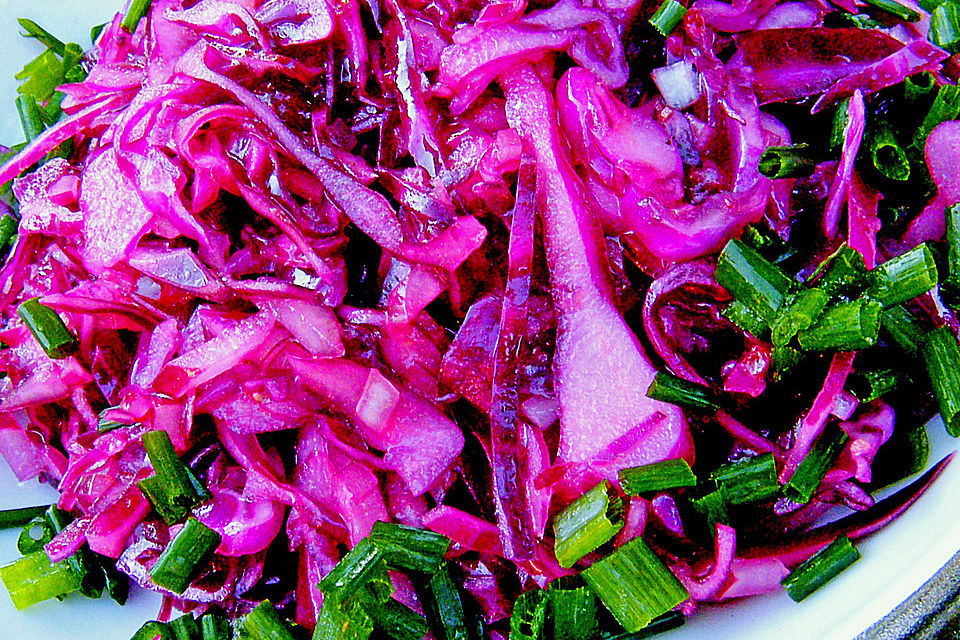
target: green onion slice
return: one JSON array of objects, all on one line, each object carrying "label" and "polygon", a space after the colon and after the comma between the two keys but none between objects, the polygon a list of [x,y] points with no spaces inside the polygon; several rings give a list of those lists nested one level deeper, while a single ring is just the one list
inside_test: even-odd
[{"label": "green onion slice", "polygon": [[221,535],[191,516],[157,559],[149,573],[154,584],[176,593],[183,593],[192,581],[204,567],[204,563],[212,556],[221,541]]},{"label": "green onion slice", "polygon": [[782,582],[784,587],[791,599],[796,602],[800,602],[831,580],[860,558],[860,554],[851,542],[848,536],[842,535],[793,570]]},{"label": "green onion slice", "polygon": [[441,566],[451,543],[450,538],[428,530],[379,521],[374,524],[369,538],[382,550],[384,560],[390,568],[417,572],[428,575],[435,573]]},{"label": "green onion slice", "polygon": [[647,391],[647,396],[653,399],[689,408],[712,412],[719,410],[719,405],[712,391],[700,385],[685,380],[666,372],[658,372]]},{"label": "green onion slice", "polygon": [[772,453],[766,453],[731,464],[721,465],[710,474],[711,479],[716,483],[726,503],[733,505],[743,505],[761,501],[771,498],[779,492],[780,486],[777,479],[776,463]]},{"label": "green onion slice", "polygon": [[605,480],[576,500],[554,518],[555,552],[558,563],[565,568],[571,567],[583,557],[614,537],[623,526],[622,514],[623,506],[619,497],[611,495],[610,483]]},{"label": "green onion slice", "polygon": [[807,351],[842,350],[856,350],[868,348],[876,343],[879,333],[882,305],[877,301],[867,298],[862,298],[852,302],[837,304],[826,308],[811,327],[798,333],[798,341],[801,348]]},{"label": "green onion slice", "polygon": [[685,7],[676,0],[664,0],[649,21],[662,35],[667,36],[681,23],[687,11]]},{"label": "green onion slice", "polygon": [[848,439],[847,433],[837,427],[826,431],[819,437],[808,455],[801,461],[793,475],[783,488],[784,494],[787,498],[795,502],[804,504],[808,503],[830,469],[839,457]]},{"label": "green onion slice", "polygon": [[639,495],[644,492],[661,491],[684,487],[691,487],[696,485],[697,479],[686,460],[677,458],[635,467],[622,469],[619,473],[619,482],[625,494],[632,495]]},{"label": "green onion slice", "polygon": [[922,347],[922,355],[932,387],[939,404],[940,413],[949,434],[955,437],[960,436],[960,347],[956,337],[948,327],[940,327],[928,333]]},{"label": "green onion slice", "polygon": [[49,357],[53,359],[62,359],[71,354],[77,348],[77,341],[55,310],[40,303],[39,298],[32,298],[22,303],[18,309],[19,316]]}]

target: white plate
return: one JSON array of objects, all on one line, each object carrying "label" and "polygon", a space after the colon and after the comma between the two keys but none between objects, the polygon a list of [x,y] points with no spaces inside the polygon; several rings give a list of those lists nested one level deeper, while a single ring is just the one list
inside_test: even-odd
[{"label": "white plate", "polygon": [[[897,521],[858,545],[864,557],[836,580],[800,604],[793,603],[783,592],[704,610],[680,630],[661,636],[666,640],[709,638],[713,640],[739,640],[765,637],[780,640],[850,640],[899,604],[960,550],[960,462],[954,462],[922,499]],[[89,46],[89,27],[107,21],[120,4],[120,0],[0,0],[0,43],[4,55],[0,61],[0,142],[13,143],[23,139],[13,102],[16,96],[13,74],[40,51],[39,44],[19,37],[15,17],[29,17],[62,39]],[[77,597],[43,603],[22,612],[15,611],[6,593],[0,593],[0,638],[33,638],[41,640],[127,640],[142,622],[157,615],[159,597],[140,591],[122,609],[106,598],[96,602]],[[4,463],[0,462],[0,509],[47,502],[56,498],[55,491],[29,483],[19,487]],[[955,450],[958,442],[947,436],[939,420],[929,426],[932,462]],[[0,532],[0,564],[17,557],[14,532]]]}]

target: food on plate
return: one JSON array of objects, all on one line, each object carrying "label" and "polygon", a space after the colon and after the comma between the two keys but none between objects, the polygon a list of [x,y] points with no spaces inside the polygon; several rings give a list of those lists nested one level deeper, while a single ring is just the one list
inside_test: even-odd
[{"label": "food on plate", "polygon": [[20,559],[0,569],[0,576],[18,609],[71,593],[125,600],[130,582],[165,595],[163,609],[135,637],[538,639],[635,638],[674,627],[706,605],[780,590],[800,602],[861,557],[855,543],[906,512],[950,460],[928,464],[927,421],[938,411],[950,435],[960,435],[960,357],[955,310],[960,303],[959,66],[960,14],[953,3],[735,0],[637,1],[132,0],[111,22],[93,29],[91,48],[63,41],[28,19],[19,24],[45,50],[21,71],[17,106],[27,141],[9,149],[0,168],[0,314],[0,452],[19,479],[48,481],[61,492],[57,504],[2,512],[0,525],[21,526]]}]

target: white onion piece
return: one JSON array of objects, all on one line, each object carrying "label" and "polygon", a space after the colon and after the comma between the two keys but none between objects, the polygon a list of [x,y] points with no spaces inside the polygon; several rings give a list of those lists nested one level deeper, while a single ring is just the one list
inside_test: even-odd
[{"label": "white onion piece", "polygon": [[700,98],[700,82],[699,75],[691,62],[682,61],[655,69],[650,74],[668,106],[677,109],[683,109],[692,105]]}]

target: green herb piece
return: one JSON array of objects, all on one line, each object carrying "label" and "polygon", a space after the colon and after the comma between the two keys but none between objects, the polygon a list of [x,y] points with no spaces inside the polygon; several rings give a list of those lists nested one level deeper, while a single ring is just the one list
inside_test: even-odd
[{"label": "green herb piece", "polygon": [[905,21],[910,22],[916,22],[920,20],[920,14],[916,11],[894,0],[864,0],[868,5],[896,16]]},{"label": "green herb piece", "polygon": [[555,552],[558,563],[565,568],[571,567],[583,557],[614,537],[623,526],[622,514],[623,506],[619,497],[610,495],[611,487],[607,481],[603,481],[572,503],[554,518]]},{"label": "green herb piece", "polygon": [[849,102],[849,98],[837,103],[834,111],[829,138],[828,147],[831,151],[838,151],[842,148],[845,138],[845,131],[848,119]]},{"label": "green herb piece", "polygon": [[55,359],[62,359],[74,352],[77,346],[77,340],[64,323],[56,311],[40,303],[39,298],[32,298],[22,303],[18,309],[18,315],[50,358]]},{"label": "green herb piece", "polygon": [[270,601],[265,600],[247,614],[238,619],[235,624],[235,637],[239,640],[295,640],[287,625],[280,619],[275,607]]},{"label": "green herb piece", "polygon": [[221,535],[194,518],[190,517],[157,559],[149,573],[154,584],[178,594],[183,593],[203,568],[204,563],[212,556],[221,541]]},{"label": "green herb piece", "polygon": [[344,602],[360,593],[361,589],[379,575],[385,572],[386,568],[383,551],[372,541],[368,538],[364,538],[355,545],[320,583],[320,588],[326,597],[337,602]]},{"label": "green herb piece", "polygon": [[727,243],[719,257],[715,273],[716,281],[768,325],[774,321],[781,305],[796,283],[778,267],[764,258],[754,249],[740,240],[734,239]]},{"label": "green herb piece", "polygon": [[220,610],[212,609],[203,614],[200,619],[200,627],[203,640],[230,640],[231,636],[230,624],[224,614]]},{"label": "green herb piece", "polygon": [[677,610],[673,610],[655,618],[650,624],[639,632],[631,633],[625,633],[608,638],[607,640],[645,640],[681,627],[685,624],[686,618],[682,612]]},{"label": "green herb piece", "polygon": [[[85,546],[62,561],[71,565],[77,575],[81,580],[80,593],[86,597],[96,599],[101,597],[105,583],[104,572],[94,554]],[[45,513],[44,517],[49,526],[48,532],[52,535],[51,539],[61,533],[72,521],[72,517],[61,510],[55,505],[51,505]]]},{"label": "green herb piece", "polygon": [[389,568],[416,572],[431,575],[441,567],[451,542],[446,536],[427,530],[378,521],[373,527],[369,538],[382,550],[384,560]]},{"label": "green herb piece", "polygon": [[640,466],[619,470],[619,478],[620,486],[627,495],[638,495],[645,492],[666,490],[684,487],[691,487],[696,485],[697,479],[686,460],[677,458]]},{"label": "green herb piece", "polygon": [[0,567],[0,578],[7,590],[16,608],[20,610],[48,599],[67,595],[78,590],[81,585],[81,578],[67,561],[51,563],[45,551],[40,550],[23,557],[13,563]]},{"label": "green herb piece", "polygon": [[390,637],[396,640],[422,640],[423,636],[429,631],[429,625],[426,618],[405,605],[391,598],[379,602],[367,586],[362,592],[359,601],[364,611],[371,619],[375,628],[383,631]]},{"label": "green herb piece", "polygon": [[725,317],[740,328],[748,332],[755,337],[759,337],[763,335],[767,328],[767,323],[744,304],[734,299],[722,312]]},{"label": "green herb piece", "polygon": [[447,566],[443,564],[432,576],[428,584],[428,591],[430,596],[431,610],[435,622],[433,626],[434,636],[439,640],[470,640],[470,636],[461,597],[459,592],[451,577]]},{"label": "green herb piece", "polygon": [[848,245],[844,244],[818,266],[811,279],[819,277],[816,283],[816,287],[824,291],[832,298],[839,296],[848,296],[853,297],[859,294],[868,284],[869,272],[866,267],[862,256],[859,252]]},{"label": "green herb piece", "polygon": [[926,140],[932,130],[942,123],[960,117],[960,87],[953,85],[943,85],[939,89],[931,106],[921,125],[917,130],[914,136],[913,146],[922,151],[925,145]]},{"label": "green herb piece", "polygon": [[780,488],[777,478],[776,464],[772,453],[766,453],[731,464],[722,465],[710,473],[710,477],[717,485],[726,503],[732,505],[743,505],[766,500],[776,495]]},{"label": "green herb piece", "polygon": [[667,36],[682,22],[687,10],[684,6],[675,0],[664,0],[649,21],[662,35]]},{"label": "green herb piece", "polygon": [[19,95],[15,102],[20,119],[22,129],[27,142],[31,141],[41,134],[47,127],[42,109],[38,105],[35,99],[29,95]]},{"label": "green herb piece", "polygon": [[689,598],[689,594],[677,579],[641,538],[635,538],[615,551],[609,556],[593,564],[582,573],[583,578],[605,606],[628,632],[638,632],[657,617],[671,610]]},{"label": "green herb piece", "polygon": [[191,613],[188,613],[170,622],[169,626],[176,640],[202,640],[200,628],[197,622]]},{"label": "green herb piece", "polygon": [[798,341],[801,348],[807,351],[842,350],[855,350],[868,348],[877,342],[879,331],[882,306],[878,301],[867,298],[862,298],[852,302],[836,304],[825,309],[810,328],[798,333]]},{"label": "green herb piece", "polygon": [[831,296],[825,291],[818,288],[812,289],[801,289],[797,293],[788,295],[771,327],[771,340],[774,346],[786,346],[798,332],[809,328],[825,308]]},{"label": "green herb piece", "polygon": [[804,143],[788,146],[775,146],[767,147],[760,157],[758,164],[758,168],[761,174],[769,178],[774,179],[803,177],[812,175],[817,163],[810,154],[808,144]]},{"label": "green herb piece", "polygon": [[809,454],[801,461],[793,475],[783,489],[784,495],[794,502],[804,504],[808,503],[830,469],[839,457],[848,440],[848,435],[838,427],[825,431],[818,439]]},{"label": "green herb piece", "polygon": [[947,257],[946,261],[947,273],[941,282],[941,293],[954,299],[960,298],[960,205],[950,205],[945,211],[947,250]]},{"label": "green herb piece", "polygon": [[908,101],[915,102],[926,98],[934,93],[937,88],[935,75],[930,71],[924,71],[907,76],[904,81],[904,93],[905,97]]},{"label": "green herb piece", "polygon": [[570,589],[558,587],[556,580],[549,588],[548,594],[554,629],[554,640],[592,640],[597,637],[598,629],[597,613],[598,614],[596,595],[587,587],[583,586]]},{"label": "green herb piece", "polygon": [[710,390],[702,386],[680,378],[666,372],[658,372],[647,391],[647,396],[653,399],[689,408],[712,412],[716,412],[719,408],[716,398]]},{"label": "green herb piece", "polygon": [[960,347],[955,336],[948,327],[940,327],[928,333],[922,347],[922,355],[934,393],[938,400],[941,416],[950,435],[955,437],[960,436]]},{"label": "green herb piece", "polygon": [[151,5],[151,0],[132,0],[127,13],[122,23],[122,27],[131,34],[135,32],[140,22],[147,14]]},{"label": "green herb piece", "polygon": [[892,128],[887,123],[878,123],[873,129],[869,144],[869,151],[872,163],[879,173],[890,180],[904,182],[909,179],[911,172],[910,163],[906,151],[898,142]]},{"label": "green herb piece", "polygon": [[868,296],[879,302],[886,308],[912,299],[935,288],[938,281],[938,272],[934,257],[929,247],[924,243],[908,251],[877,266],[870,274],[871,283],[867,291]]},{"label": "green herb piece", "polygon": [[360,606],[353,603],[349,604],[342,604],[336,603],[331,600],[325,600],[317,618],[317,623],[311,640],[367,640],[373,632],[374,628],[373,622]]},{"label": "green herb piece", "polygon": [[890,439],[879,448],[871,468],[872,475],[869,489],[873,491],[890,485],[905,479],[924,470],[927,465],[929,457],[929,441],[925,425],[917,425],[912,428],[896,428]]},{"label": "green herb piece", "polygon": [[800,602],[835,577],[861,557],[847,535],[842,535],[797,567],[784,579],[782,583],[790,598],[796,602]]},{"label": "green herb piece", "polygon": [[864,403],[875,400],[894,390],[900,382],[900,375],[893,369],[885,368],[871,369],[858,370],[851,380],[851,390],[858,400]]},{"label": "green herb piece", "polygon": [[8,214],[4,214],[0,219],[0,262],[1,264],[15,243],[17,238],[19,224],[17,218]]},{"label": "green herb piece", "polygon": [[919,357],[920,349],[925,337],[925,333],[919,321],[904,306],[896,306],[884,310],[881,317],[881,325],[884,330],[896,344],[907,354],[912,357]]},{"label": "green herb piece", "polygon": [[212,497],[209,492],[186,465],[178,457],[168,434],[161,429],[143,434],[142,441],[156,474],[137,482],[138,486],[167,524],[175,524],[185,519],[193,508]]},{"label": "green herb piece", "polygon": [[63,56],[65,49],[65,44],[33,21],[25,18],[18,18],[16,22],[24,29],[25,33],[20,35],[30,38],[35,38],[48,48],[58,55]]},{"label": "green herb piece", "polygon": [[727,508],[727,504],[721,491],[717,489],[699,498],[690,500],[691,505],[698,514],[703,517],[711,534],[716,531],[716,524],[730,524],[730,518]]},{"label": "green herb piece", "polygon": [[132,636],[131,640],[177,640],[168,624],[154,620],[144,623],[136,633]]},{"label": "green herb piece", "polygon": [[40,506],[36,506],[8,509],[0,511],[0,529],[22,527],[45,513],[50,505],[44,505]]},{"label": "green herb piece", "polygon": [[514,606],[514,610],[510,620],[510,640],[543,640],[544,636],[549,600],[545,591],[538,589],[533,589],[521,593]]},{"label": "green herb piece", "polygon": [[928,35],[929,40],[938,46],[952,53],[960,52],[960,8],[951,1],[941,3],[932,12],[930,18],[930,25]]}]

